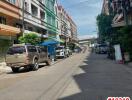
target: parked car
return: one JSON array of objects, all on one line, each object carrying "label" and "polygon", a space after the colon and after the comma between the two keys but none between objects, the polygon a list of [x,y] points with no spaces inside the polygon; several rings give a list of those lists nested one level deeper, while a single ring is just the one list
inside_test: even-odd
[{"label": "parked car", "polygon": [[56,47],[56,57],[58,58],[60,57],[65,58],[66,57],[66,53],[65,48],[64,46],[58,46],[60,47]]},{"label": "parked car", "polygon": [[37,46],[30,45],[20,44],[15,44],[17,45],[12,45],[14,46],[10,47],[6,55],[6,60],[7,66],[10,66],[13,72],[18,72],[21,67],[30,68],[33,70],[37,70],[39,67],[39,63],[45,62],[48,65],[50,65],[50,61],[51,62],[48,57],[47,48],[39,46],[35,47]]},{"label": "parked car", "polygon": [[99,44],[95,46],[95,53],[100,54],[106,54],[108,51],[108,46],[105,44]]}]

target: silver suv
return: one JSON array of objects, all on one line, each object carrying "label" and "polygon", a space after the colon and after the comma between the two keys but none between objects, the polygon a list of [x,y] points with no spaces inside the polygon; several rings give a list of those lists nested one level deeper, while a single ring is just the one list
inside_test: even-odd
[{"label": "silver suv", "polygon": [[18,72],[20,68],[20,67],[31,68],[33,70],[37,70],[39,67],[39,63],[43,63],[44,62],[48,65],[52,64],[51,63],[50,59],[48,57],[48,52],[46,47],[38,46],[29,45],[21,44],[15,44],[17,45],[12,45],[14,46],[10,47],[6,55],[6,60],[7,66],[10,66],[13,72]]}]

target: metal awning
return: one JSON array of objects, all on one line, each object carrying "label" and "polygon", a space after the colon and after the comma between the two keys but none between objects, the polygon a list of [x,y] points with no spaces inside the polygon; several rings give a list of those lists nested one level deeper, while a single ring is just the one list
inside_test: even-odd
[{"label": "metal awning", "polygon": [[0,35],[5,36],[15,36],[15,35],[20,33],[21,32],[20,28],[17,28],[15,27],[2,24],[0,24]]},{"label": "metal awning", "polygon": [[40,44],[41,45],[46,46],[51,45],[55,45],[59,43],[56,41],[50,40],[48,40]]}]

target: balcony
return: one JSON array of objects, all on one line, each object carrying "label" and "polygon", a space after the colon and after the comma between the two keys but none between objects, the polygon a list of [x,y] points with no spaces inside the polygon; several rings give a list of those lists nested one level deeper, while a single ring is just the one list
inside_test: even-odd
[{"label": "balcony", "polygon": [[20,33],[22,31],[20,29],[15,27],[2,24],[0,24],[0,35],[7,36],[15,36],[15,35]]},{"label": "balcony", "polygon": [[14,17],[18,19],[20,18],[19,8],[15,5],[8,3],[10,2],[2,1],[0,0],[0,13],[2,13],[6,15]]},{"label": "balcony", "polygon": [[125,26],[125,24],[126,26],[125,21],[121,21],[123,22],[112,23],[112,27],[118,27]]}]

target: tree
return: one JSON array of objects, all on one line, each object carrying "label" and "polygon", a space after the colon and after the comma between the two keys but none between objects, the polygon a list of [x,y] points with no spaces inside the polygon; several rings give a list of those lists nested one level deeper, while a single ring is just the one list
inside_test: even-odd
[{"label": "tree", "polygon": [[99,14],[96,19],[97,20],[97,24],[99,33],[99,37],[101,41],[105,41],[109,39],[109,36],[112,32],[111,33],[112,29],[112,25],[111,27],[112,22],[112,18],[113,18],[111,15]]},{"label": "tree", "polygon": [[0,56],[5,56],[6,52],[11,45],[12,45],[12,41],[7,39],[0,39]]},{"label": "tree", "polygon": [[129,52],[129,53],[131,57],[132,60],[132,26],[126,26],[121,28],[119,28],[121,29],[117,31],[119,32],[118,35],[119,33],[118,40],[122,47],[124,52]]},{"label": "tree", "polygon": [[33,33],[28,33],[26,34],[25,32],[25,35],[20,37],[19,39],[20,43],[29,43],[33,45],[39,44],[41,40],[41,39],[37,34]]}]

